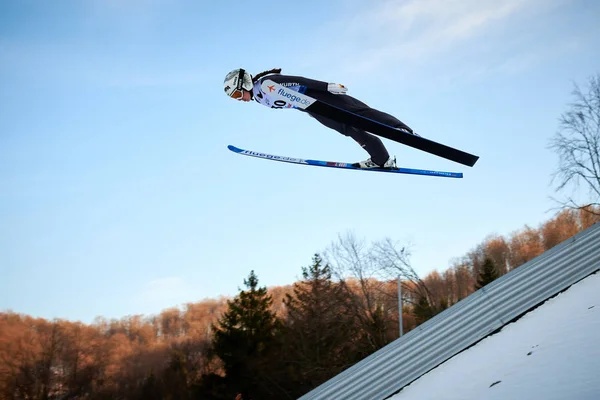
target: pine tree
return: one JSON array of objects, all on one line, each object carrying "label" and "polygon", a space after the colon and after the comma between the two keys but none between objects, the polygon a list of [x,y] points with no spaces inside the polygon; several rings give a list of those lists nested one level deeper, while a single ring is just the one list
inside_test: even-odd
[{"label": "pine tree", "polygon": [[382,304],[378,304],[375,309],[372,315],[372,320],[368,332],[371,337],[369,339],[373,348],[381,348],[386,341],[387,326],[384,309]]},{"label": "pine tree", "polygon": [[418,300],[413,309],[413,311],[417,325],[420,325],[434,316],[434,311],[430,305],[428,300],[425,295],[420,295]]},{"label": "pine tree", "polygon": [[265,287],[258,288],[258,279],[252,270],[250,276],[243,281],[248,290],[243,290],[232,300],[228,302],[228,309],[218,321],[218,326],[212,326],[215,331],[213,342],[214,351],[223,362],[229,386],[237,388],[242,392],[261,397],[265,386],[263,383],[269,373],[266,366],[272,354],[277,335],[280,331],[280,322],[271,310],[272,300]]},{"label": "pine tree", "polygon": [[474,287],[476,291],[478,290],[495,280],[500,276],[495,266],[493,261],[489,258],[485,258],[483,265],[479,273],[477,278],[477,282]]},{"label": "pine tree", "polygon": [[345,308],[343,292],[339,285],[332,281],[330,265],[324,264],[319,254],[315,254],[309,267],[302,267],[303,281],[295,284],[293,290],[293,295],[288,294],[284,302],[287,308],[286,329],[287,334],[286,349],[287,358],[295,368],[290,374],[294,376],[296,381],[294,393],[297,397],[335,375],[349,365],[352,355],[353,320]]}]

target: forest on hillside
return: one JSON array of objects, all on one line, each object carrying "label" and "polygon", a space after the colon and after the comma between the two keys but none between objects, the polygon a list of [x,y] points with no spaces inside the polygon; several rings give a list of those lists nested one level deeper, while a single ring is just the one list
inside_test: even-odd
[{"label": "forest on hillside", "polygon": [[403,331],[407,332],[502,275],[507,273],[600,220],[600,207],[564,210],[536,228],[526,226],[507,236],[490,235],[466,254],[454,260],[448,268],[419,277],[412,268],[408,251],[390,240],[366,243],[351,237],[338,238],[326,254],[314,254],[302,271],[303,279],[289,286],[268,288],[261,286],[253,270],[243,279],[244,287],[234,298],[210,299],[164,310],[158,315],[134,315],[115,320],[97,319],[91,324],[58,319],[46,320],[9,311],[0,313],[0,399],[234,399],[240,392],[244,399],[295,399],[399,337],[398,276],[402,278],[402,311]]}]

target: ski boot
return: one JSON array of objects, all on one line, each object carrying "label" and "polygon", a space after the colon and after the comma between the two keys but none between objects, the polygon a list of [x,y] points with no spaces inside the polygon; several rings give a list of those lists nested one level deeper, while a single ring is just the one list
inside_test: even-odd
[{"label": "ski boot", "polygon": [[420,135],[413,131],[408,129],[402,128],[394,128],[397,130],[404,133],[420,137]]},{"label": "ski boot", "polygon": [[381,165],[373,162],[371,158],[366,160],[351,164],[354,167],[364,169],[376,169],[374,168],[383,169],[393,169],[397,168],[396,165],[396,157],[392,158],[391,155],[385,163]]}]

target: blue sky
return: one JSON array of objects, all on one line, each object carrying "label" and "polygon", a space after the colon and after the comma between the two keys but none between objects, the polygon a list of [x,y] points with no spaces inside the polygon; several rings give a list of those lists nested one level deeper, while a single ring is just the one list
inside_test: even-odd
[{"label": "blue sky", "polygon": [[[444,269],[491,233],[505,235],[527,224],[534,226],[552,216],[550,178],[558,159],[546,146],[558,127],[557,119],[567,107],[574,82],[585,86],[588,77],[600,71],[598,51],[600,3],[590,0],[508,0],[304,1],[301,7],[272,1],[236,2],[134,0],[2,1],[0,7],[0,308],[47,318],[58,317],[91,322],[94,318],[156,313],[165,308],[220,295],[235,295],[252,268],[263,286],[293,284],[314,253],[324,250],[338,235],[350,232],[368,241],[389,238],[412,245],[412,266],[421,274]],[[221,91],[224,74],[239,66],[255,72],[279,66],[289,74],[346,84],[350,94],[374,107],[393,114],[424,136],[481,156],[473,169],[385,140],[401,167],[463,171],[464,180],[368,173],[298,166],[242,157],[227,151],[227,144],[287,156],[352,162],[366,158],[366,153],[352,141],[294,110],[277,110],[230,100]]]}]

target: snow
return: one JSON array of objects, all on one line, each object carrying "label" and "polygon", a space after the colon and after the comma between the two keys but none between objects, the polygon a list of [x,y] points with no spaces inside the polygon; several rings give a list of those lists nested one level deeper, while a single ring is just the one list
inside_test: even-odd
[{"label": "snow", "polygon": [[596,273],[579,282],[512,323],[507,325],[499,332],[486,338],[477,344],[452,358],[418,379],[390,399],[396,400],[455,399],[459,400],[499,399],[600,399],[600,273]]}]

